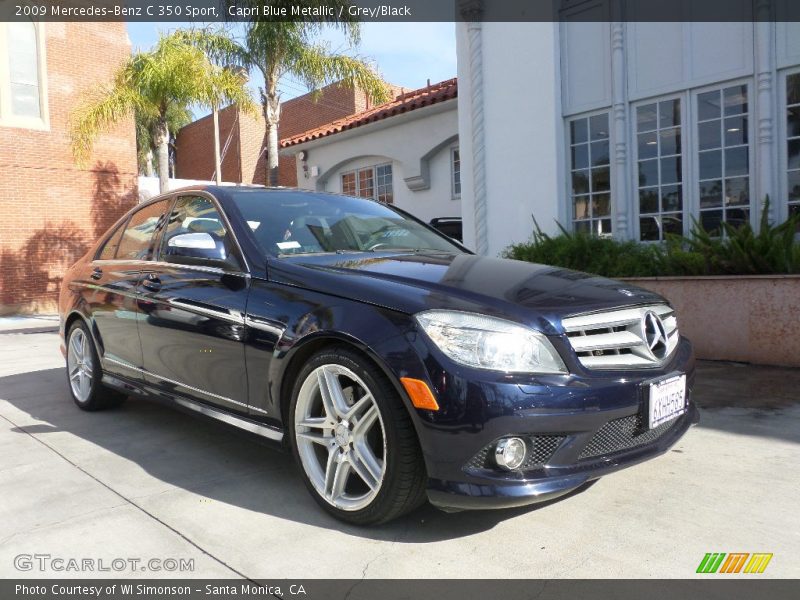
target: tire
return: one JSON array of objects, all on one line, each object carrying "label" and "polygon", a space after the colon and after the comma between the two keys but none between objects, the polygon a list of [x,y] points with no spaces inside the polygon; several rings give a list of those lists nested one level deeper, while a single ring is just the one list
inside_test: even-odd
[{"label": "tire", "polygon": [[95,411],[110,408],[117,406],[125,400],[126,396],[120,392],[108,388],[101,383],[102,375],[101,364],[91,335],[85,322],[78,320],[70,328],[66,339],[67,355],[66,359],[68,388],[75,404],[84,411]]},{"label": "tire", "polygon": [[292,451],[301,469],[305,483],[314,498],[328,513],[345,522],[360,525],[378,524],[392,520],[416,508],[425,501],[426,474],[422,455],[410,416],[397,392],[386,376],[369,361],[347,348],[337,347],[323,350],[312,356],[299,372],[292,394],[288,422]]}]

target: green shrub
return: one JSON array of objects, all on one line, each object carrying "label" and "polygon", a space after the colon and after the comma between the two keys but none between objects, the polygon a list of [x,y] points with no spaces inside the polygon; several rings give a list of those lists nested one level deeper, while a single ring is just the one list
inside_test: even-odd
[{"label": "green shrub", "polygon": [[534,231],[531,241],[510,246],[503,252],[503,257],[556,266],[613,277],[683,276],[769,274],[800,273],[800,246],[795,239],[800,226],[800,216],[796,215],[779,225],[771,225],[767,218],[769,200],[767,196],[757,234],[748,223],[738,228],[723,223],[724,233],[723,237],[714,237],[694,221],[689,237],[669,236],[664,244],[644,244],[633,241],[619,241],[609,238],[601,238],[589,234],[568,232],[559,224],[560,234],[554,237],[542,232],[534,218]]}]

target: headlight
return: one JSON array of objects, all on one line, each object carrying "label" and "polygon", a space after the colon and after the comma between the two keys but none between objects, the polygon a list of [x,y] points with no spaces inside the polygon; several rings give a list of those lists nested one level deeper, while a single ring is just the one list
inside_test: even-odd
[{"label": "headlight", "polygon": [[552,373],[566,373],[567,369],[557,352],[546,337],[540,333],[508,321],[478,314],[444,310],[431,310],[417,314],[416,319],[429,338],[452,360],[468,366],[507,372]]}]

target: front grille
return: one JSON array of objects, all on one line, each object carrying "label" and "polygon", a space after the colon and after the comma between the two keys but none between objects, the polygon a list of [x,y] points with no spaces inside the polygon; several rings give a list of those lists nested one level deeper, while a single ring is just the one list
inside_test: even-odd
[{"label": "front grille", "polygon": [[[605,369],[638,368],[657,366],[667,360],[677,346],[679,338],[676,318],[673,309],[665,304],[635,307],[566,318],[562,320],[569,342],[576,353],[582,365],[590,369]],[[660,359],[649,350],[645,335],[644,319],[649,312],[655,313],[662,321],[667,338],[665,353]]]},{"label": "front grille", "polygon": [[[527,443],[527,453],[525,461],[518,470],[526,470],[543,466],[551,457],[565,439],[564,435],[540,435],[528,436],[520,435]],[[497,442],[493,442],[480,450],[467,464],[467,468],[486,469],[493,469],[498,468],[493,457]]]},{"label": "front grille", "polygon": [[647,425],[642,415],[637,414],[609,421],[594,435],[579,456],[579,460],[597,457],[612,454],[646,445],[656,441],[671,429],[676,423],[675,418],[652,429],[646,429]]}]

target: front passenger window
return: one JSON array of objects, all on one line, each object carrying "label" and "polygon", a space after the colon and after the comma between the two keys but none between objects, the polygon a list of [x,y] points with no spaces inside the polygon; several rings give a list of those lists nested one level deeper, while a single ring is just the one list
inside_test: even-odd
[{"label": "front passenger window", "polygon": [[151,260],[153,252],[153,237],[164,218],[169,205],[169,200],[163,200],[144,207],[133,214],[129,220],[118,246],[116,256],[117,260]]}]

